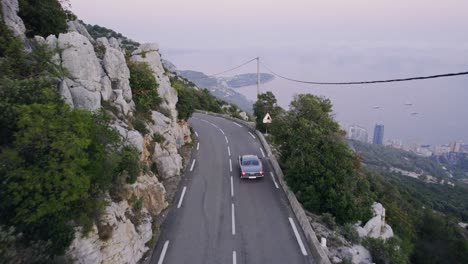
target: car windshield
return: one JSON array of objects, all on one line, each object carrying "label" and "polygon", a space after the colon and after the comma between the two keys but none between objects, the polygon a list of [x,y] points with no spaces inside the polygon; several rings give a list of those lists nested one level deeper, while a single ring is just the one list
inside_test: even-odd
[{"label": "car windshield", "polygon": [[243,162],[242,160],[242,165],[245,166],[258,166],[259,164],[258,160],[244,160]]}]

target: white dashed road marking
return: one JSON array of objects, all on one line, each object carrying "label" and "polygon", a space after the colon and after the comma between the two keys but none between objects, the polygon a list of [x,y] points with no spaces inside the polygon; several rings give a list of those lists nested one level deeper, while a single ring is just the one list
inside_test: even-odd
[{"label": "white dashed road marking", "polygon": [[232,235],[235,235],[236,231],[235,230],[235,210],[233,202],[232,205]]},{"label": "white dashed road marking", "polygon": [[265,154],[262,148],[260,148],[261,152],[263,157],[265,157]]},{"label": "white dashed road marking", "polygon": [[198,137],[199,136],[197,132],[195,130],[195,135]]},{"label": "white dashed road marking", "polygon": [[187,188],[185,187],[187,186],[184,186],[181,196],[179,200],[177,208],[180,208],[182,204],[185,193]]},{"label": "white dashed road marking", "polygon": [[200,144],[198,142],[197,144],[197,150],[199,150],[199,148]]},{"label": "white dashed road marking", "polygon": [[225,136],[225,140],[228,145],[229,143],[228,138]]},{"label": "white dashed road marking", "polygon": [[231,156],[230,147],[228,145],[228,155]]},{"label": "white dashed road marking", "polygon": [[161,254],[158,261],[158,264],[162,264],[164,260],[167,249],[168,249],[169,241],[166,241],[164,244]]},{"label": "white dashed road marking", "polygon": [[279,189],[279,187],[274,177],[274,176],[273,172],[270,172],[270,174],[276,188]]},{"label": "white dashed road marking", "polygon": [[301,251],[304,256],[307,256],[307,252],[305,248],[301,238],[299,234],[296,226],[292,218],[290,217],[289,216],[289,221],[290,223],[297,240],[298,243],[300,247]]},{"label": "white dashed road marking", "polygon": [[232,171],[232,163],[231,159],[229,159],[230,171],[231,173]]},{"label": "white dashed road marking", "polygon": [[247,132],[255,139],[256,138],[251,132]]},{"label": "white dashed road marking", "polygon": [[224,131],[221,129],[219,129],[222,134],[225,135]]},{"label": "white dashed road marking", "polygon": [[194,167],[196,160],[194,159],[191,165],[190,171],[192,171]]},{"label": "white dashed road marking", "polygon": [[234,193],[233,180],[233,176],[230,177],[231,187],[231,197],[234,197]]},{"label": "white dashed road marking", "polygon": [[237,264],[237,258],[236,251],[233,251],[233,264]]},{"label": "white dashed road marking", "polygon": [[243,126],[237,123],[238,122],[233,122],[234,124],[240,127],[244,127]]}]

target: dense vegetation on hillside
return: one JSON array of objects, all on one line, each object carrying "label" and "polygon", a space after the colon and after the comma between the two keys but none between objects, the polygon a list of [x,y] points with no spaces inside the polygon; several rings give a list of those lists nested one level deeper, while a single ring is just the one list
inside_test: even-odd
[{"label": "dense vegetation on hillside", "polygon": [[[403,177],[391,173],[383,175],[383,170],[375,170],[376,166],[361,167],[359,157],[351,152],[344,140],[344,135],[339,129],[338,125],[331,117],[331,104],[329,100],[311,95],[299,95],[292,101],[290,110],[274,118],[271,131],[273,142],[280,154],[280,163],[284,170],[286,181],[306,209],[316,213],[331,213],[342,224],[347,222],[354,223],[356,219],[365,220],[369,219],[368,209],[372,201],[379,201],[386,209],[386,218],[396,234],[396,238],[386,242],[376,239],[368,239],[363,242],[369,248],[376,263],[468,263],[468,232],[457,225],[458,217],[465,219],[467,206],[467,190],[463,187],[451,188],[444,186],[427,184],[415,179]],[[377,155],[378,159],[368,153],[362,156],[372,158],[368,163],[378,164],[386,168],[392,166],[404,166],[409,169],[416,167],[431,173],[438,172],[440,167],[434,166],[432,162],[421,161],[419,157],[409,156],[396,157],[391,153],[383,152],[373,149],[373,154]],[[414,164],[404,158],[415,159]],[[263,111],[256,118],[262,117]],[[444,216],[441,212],[449,214]]]},{"label": "dense vegetation on hillside", "polygon": [[286,171],[286,182],[297,195],[304,207],[311,211],[319,213],[330,213],[334,215],[339,223],[343,224],[347,222],[356,221],[360,219],[369,219],[371,200],[368,196],[368,183],[356,172],[359,162],[347,146],[343,138],[343,134],[338,125],[331,117],[332,106],[330,100],[308,94],[302,94],[295,97],[290,106],[290,110],[274,119],[271,133],[280,153],[280,160]]},{"label": "dense vegetation on hillside", "polygon": [[188,120],[195,110],[204,110],[217,113],[222,113],[222,107],[225,103],[219,100],[210,94],[208,90],[204,89],[198,91],[195,87],[194,84],[178,76],[170,77],[171,85],[177,91],[178,97],[178,101],[176,106],[177,112],[178,110],[179,119]]},{"label": "dense vegetation on hillside", "polygon": [[97,25],[93,25],[85,24],[86,28],[87,29],[89,34],[95,39],[103,37],[107,38],[111,38],[113,37],[121,41],[121,46],[130,53],[132,52],[139,47],[139,43],[128,38],[124,36],[120,33],[118,33],[113,30]]},{"label": "dense vegetation on hillside", "polygon": [[365,164],[376,166],[383,168],[389,169],[392,167],[402,169],[404,170],[433,176],[437,178],[446,178],[448,175],[441,165],[435,161],[425,157],[418,156],[414,153],[385,146],[364,143],[357,141],[351,141],[351,145],[355,148],[356,152],[362,159]]},{"label": "dense vegetation on hillside", "polygon": [[[58,82],[66,76],[66,70],[53,63],[52,57],[53,51],[36,43],[32,45],[32,52],[26,52],[21,41],[15,38],[2,22],[0,28],[0,159],[2,163],[0,169],[0,258],[4,263],[49,263],[53,255],[62,254],[74,237],[74,227],[82,226],[86,232],[103,207],[103,194],[122,180],[133,181],[131,177],[135,171],[134,150],[124,148],[119,155],[120,138],[114,130],[110,129],[108,119],[104,112],[93,113],[81,110],[71,110],[60,97],[58,90]],[[56,34],[61,32],[62,28],[40,23],[30,31]],[[51,2],[53,9],[58,2]],[[39,14],[50,15],[47,11]],[[50,2],[44,2],[45,7]]]}]

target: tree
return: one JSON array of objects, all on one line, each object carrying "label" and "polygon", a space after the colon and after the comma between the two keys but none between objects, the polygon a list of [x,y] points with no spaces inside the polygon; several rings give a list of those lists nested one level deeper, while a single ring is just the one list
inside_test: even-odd
[{"label": "tree", "polygon": [[130,84],[134,96],[133,99],[139,112],[146,114],[151,110],[156,110],[161,102],[161,98],[159,96],[157,92],[158,84],[154,75],[149,65],[145,62],[128,62],[128,66],[130,71]]},{"label": "tree", "polygon": [[43,0],[39,1],[35,0],[20,0],[19,3],[20,10],[18,14],[22,19],[27,30],[25,34],[29,37],[33,37],[37,35],[45,37],[52,34],[57,35],[66,32],[67,28],[67,14],[58,0]]},{"label": "tree", "polygon": [[253,107],[254,114],[256,122],[256,127],[259,131],[266,132],[266,125],[263,123],[263,119],[268,112],[273,119],[281,113],[283,109],[277,105],[277,100],[272,92],[269,91],[259,95],[257,100]]},{"label": "tree", "polygon": [[274,119],[271,132],[275,143],[281,155],[281,163],[285,168],[286,174],[285,178],[288,184],[297,195],[299,199],[308,210],[318,213],[330,213],[334,215],[339,223],[343,223],[360,219],[367,219],[370,215],[370,193],[368,183],[364,177],[358,175],[356,171],[358,167],[359,161],[348,148],[343,139],[343,134],[338,125],[330,116],[332,105],[328,99],[307,94],[296,95],[290,106],[290,110]]},{"label": "tree", "polygon": [[19,115],[16,127],[15,139],[12,145],[1,149],[0,156],[2,163],[0,170],[0,200],[1,222],[7,225],[14,226],[31,240],[51,240],[51,252],[61,254],[73,238],[73,230],[70,221],[74,220],[81,224],[89,224],[89,219],[99,206],[99,192],[109,188],[117,167],[115,163],[108,163],[113,160],[107,153],[116,153],[117,147],[118,135],[91,113],[81,110],[70,110],[66,104],[50,104],[35,104],[19,106]]}]

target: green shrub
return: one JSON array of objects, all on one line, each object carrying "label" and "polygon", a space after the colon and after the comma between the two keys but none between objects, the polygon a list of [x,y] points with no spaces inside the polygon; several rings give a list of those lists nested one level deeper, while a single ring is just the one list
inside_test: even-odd
[{"label": "green shrub", "polygon": [[363,242],[363,245],[370,251],[372,258],[373,262],[377,264],[405,264],[409,263],[409,256],[402,246],[401,240],[397,237],[394,237],[387,240],[372,238],[367,237]]},{"label": "green shrub", "polygon": [[127,63],[130,71],[130,85],[132,89],[133,99],[136,105],[137,111],[145,114],[152,110],[157,110],[161,100],[157,92],[158,84],[149,65],[145,62],[134,62],[130,61]]},{"label": "green shrub", "polygon": [[119,172],[122,173],[126,175],[126,182],[130,184],[131,184],[135,183],[138,176],[140,175],[141,171],[140,159],[139,157],[140,155],[137,149],[133,147],[129,146],[126,146],[122,149],[121,154],[121,158],[120,163],[118,169]]},{"label": "green shrub", "polygon": [[156,176],[158,173],[158,169],[157,164],[156,162],[152,162],[151,165],[151,170]]},{"label": "green shrub", "polygon": [[138,116],[133,117],[132,121],[132,125],[134,129],[138,131],[143,135],[144,135],[150,132],[149,131],[146,126],[146,122],[145,121],[141,116],[137,115]]},{"label": "green shrub", "polygon": [[141,198],[137,198],[135,194],[132,194],[131,199],[130,198],[133,210],[138,211],[140,211],[142,208],[142,200]]},{"label": "green shrub", "polygon": [[164,135],[163,137],[160,133],[156,132],[157,133],[154,133],[152,138],[153,140],[153,142],[159,143],[163,143],[165,140]]},{"label": "green shrub", "polygon": [[350,242],[354,244],[359,244],[361,239],[357,231],[352,224],[348,223],[343,226],[342,231],[343,236]]},{"label": "green shrub", "polygon": [[195,110],[204,110],[218,113],[222,113],[222,102],[211,95],[207,89],[197,90],[180,80],[178,78],[180,77],[171,77],[171,86],[177,91],[178,95],[178,101],[176,105],[176,108],[178,112],[178,118],[182,120],[188,120]]},{"label": "green shrub", "polygon": [[52,242],[51,249],[53,253],[61,253],[73,238],[73,228],[68,224],[70,220],[82,219],[84,224],[88,224],[92,214],[99,207],[98,192],[109,187],[113,177],[113,172],[116,164],[110,162],[108,152],[114,151],[112,142],[107,141],[116,139],[115,135],[111,135],[110,129],[89,112],[78,110],[71,111],[65,104],[35,104],[18,106],[19,114],[16,125],[15,140],[11,146],[2,148],[0,154],[3,165],[0,169],[0,187],[2,191],[0,195],[0,208],[7,224],[16,226],[20,231],[35,239],[48,240]]},{"label": "green shrub", "polygon": [[57,35],[66,32],[68,27],[66,22],[67,18],[67,14],[60,4],[58,0],[43,0],[39,1],[35,0],[19,0],[19,6],[20,10],[18,14],[22,19],[26,28],[26,35],[29,37],[33,37],[37,35],[45,37],[52,34]]},{"label": "green shrub", "polygon": [[325,213],[321,215],[321,219],[322,221],[329,229],[334,230],[337,228],[337,223],[336,225],[335,217],[329,213]]}]

